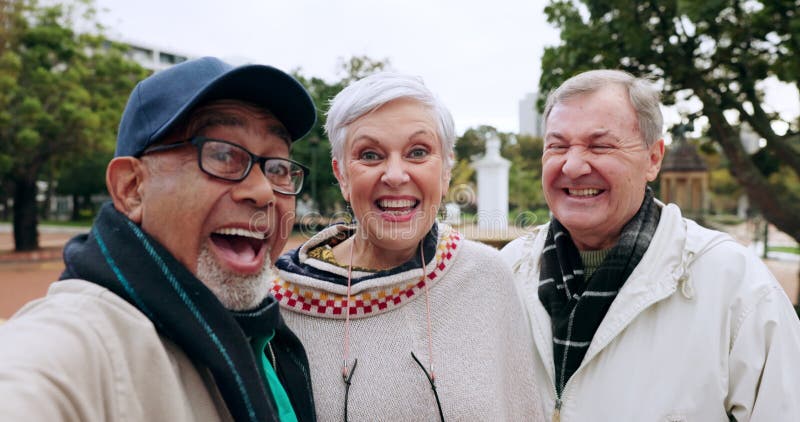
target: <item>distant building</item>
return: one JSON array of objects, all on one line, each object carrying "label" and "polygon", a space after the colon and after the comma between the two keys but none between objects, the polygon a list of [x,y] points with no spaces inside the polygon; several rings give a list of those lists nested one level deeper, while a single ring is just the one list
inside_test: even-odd
[{"label": "distant building", "polygon": [[155,72],[165,69],[192,58],[190,55],[169,50],[155,46],[137,42],[132,42],[122,41],[129,46],[127,56],[144,67]]},{"label": "distant building", "polygon": [[523,99],[519,101],[519,134],[539,137],[543,136],[543,123],[541,114],[537,110],[536,105],[538,94],[534,92],[535,93],[528,93]]},{"label": "distant building", "polygon": [[663,202],[677,204],[686,215],[700,219],[708,210],[708,184],[709,180],[708,167],[699,155],[695,147],[687,141],[682,133],[667,149],[661,165],[660,195]]}]

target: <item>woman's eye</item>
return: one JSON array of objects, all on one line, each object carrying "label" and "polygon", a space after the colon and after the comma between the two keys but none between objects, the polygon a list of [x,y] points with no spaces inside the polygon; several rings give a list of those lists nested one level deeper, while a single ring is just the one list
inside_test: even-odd
[{"label": "woman's eye", "polygon": [[411,158],[423,158],[427,156],[428,154],[428,150],[423,148],[416,148],[412,150],[411,150],[408,155]]},{"label": "woman's eye", "polygon": [[380,159],[380,157],[376,152],[372,151],[363,151],[359,156],[360,159],[369,161],[376,160]]}]

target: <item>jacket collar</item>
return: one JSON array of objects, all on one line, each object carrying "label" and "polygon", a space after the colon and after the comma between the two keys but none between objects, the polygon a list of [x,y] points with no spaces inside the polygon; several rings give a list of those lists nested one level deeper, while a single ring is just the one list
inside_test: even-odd
[{"label": "jacket collar", "polygon": [[[658,205],[662,207],[659,224],[650,246],[640,262],[621,289],[595,334],[578,372],[599,353],[628,325],[643,311],[655,303],[668,297],[676,291],[682,263],[682,258],[686,236],[686,228],[677,205],[665,205],[657,201]],[[533,304],[530,317],[537,349],[544,363],[553,363],[551,322],[549,315],[539,300],[537,288],[528,288],[523,291],[526,303]],[[538,255],[543,248],[547,232],[547,225],[543,225],[527,239],[526,250],[532,250]],[[540,257],[526,260],[533,265],[526,273],[532,275],[525,282],[538,284]],[[554,383],[552,366],[548,372],[551,383]]]}]

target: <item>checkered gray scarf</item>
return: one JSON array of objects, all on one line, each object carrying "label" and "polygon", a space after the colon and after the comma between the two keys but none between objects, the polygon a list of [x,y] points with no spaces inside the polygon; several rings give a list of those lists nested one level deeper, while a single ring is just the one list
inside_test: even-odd
[{"label": "checkered gray scarf", "polygon": [[652,191],[648,186],[642,205],[634,217],[624,226],[619,241],[609,252],[602,264],[592,275],[588,282],[584,282],[584,271],[580,255],[567,230],[554,218],[550,224],[543,251],[538,292],[540,300],[550,315],[552,326],[556,389],[559,397],[567,381],[580,365],[596,331],[622,286],[647,250],[658,224],[660,211],[653,199]]}]

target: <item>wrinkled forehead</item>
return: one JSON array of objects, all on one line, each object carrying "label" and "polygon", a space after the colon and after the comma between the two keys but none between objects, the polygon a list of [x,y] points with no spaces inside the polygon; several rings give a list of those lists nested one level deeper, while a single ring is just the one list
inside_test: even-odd
[{"label": "wrinkled forehead", "polygon": [[246,102],[238,100],[217,100],[201,105],[194,109],[189,115],[185,123],[179,127],[180,136],[184,139],[203,134],[209,128],[221,126],[238,127],[248,130],[259,131],[263,130],[282,139],[290,148],[292,143],[290,134],[281,121],[268,109]]}]

